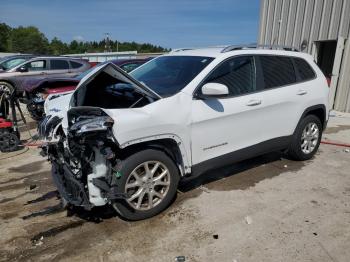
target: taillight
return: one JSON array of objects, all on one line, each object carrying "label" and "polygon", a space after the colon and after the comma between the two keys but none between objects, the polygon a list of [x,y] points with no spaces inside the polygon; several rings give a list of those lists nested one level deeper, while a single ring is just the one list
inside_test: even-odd
[{"label": "taillight", "polygon": [[330,87],[331,83],[331,78],[330,77],[326,77],[326,79],[328,87]]}]

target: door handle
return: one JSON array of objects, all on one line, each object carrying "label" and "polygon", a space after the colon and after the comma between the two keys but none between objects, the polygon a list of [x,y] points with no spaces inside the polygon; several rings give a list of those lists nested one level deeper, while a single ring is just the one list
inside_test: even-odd
[{"label": "door handle", "polygon": [[303,95],[307,94],[307,91],[305,90],[299,90],[297,93],[297,95]]},{"label": "door handle", "polygon": [[262,101],[260,100],[250,100],[249,103],[248,101],[246,105],[249,106],[255,106],[260,105]]}]

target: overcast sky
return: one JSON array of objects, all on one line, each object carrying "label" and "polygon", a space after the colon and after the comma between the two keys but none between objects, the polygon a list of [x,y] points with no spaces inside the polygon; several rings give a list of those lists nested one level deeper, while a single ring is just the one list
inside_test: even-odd
[{"label": "overcast sky", "polygon": [[21,25],[25,26],[32,25],[37,26],[50,40],[55,36],[64,41],[70,41],[74,39],[87,40],[101,40],[107,31],[113,40],[147,42],[169,48],[190,47],[214,45],[249,43],[256,42],[257,37],[259,14],[259,0],[194,0],[190,1],[182,0],[101,0],[15,0],[1,0],[0,22],[4,22],[14,27]]}]

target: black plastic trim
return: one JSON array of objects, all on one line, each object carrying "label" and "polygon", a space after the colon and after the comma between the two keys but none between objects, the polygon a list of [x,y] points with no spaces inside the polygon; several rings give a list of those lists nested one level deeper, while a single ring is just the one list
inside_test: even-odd
[{"label": "black plastic trim", "polygon": [[249,147],[245,148],[210,159],[194,165],[192,167],[192,172],[191,176],[196,176],[202,174],[207,171],[215,169],[219,167],[225,166],[244,160],[271,152],[285,149],[289,146],[291,142],[292,136],[283,136],[285,137],[280,137],[268,140]]},{"label": "black plastic trim", "polygon": [[300,118],[299,122],[297,123],[299,124],[300,121],[309,113],[314,110],[321,109],[323,110],[324,114],[324,119],[320,119],[323,124],[323,130],[325,130],[327,125],[327,115],[326,108],[324,104],[318,104],[313,106],[312,106],[305,109],[305,110]]}]

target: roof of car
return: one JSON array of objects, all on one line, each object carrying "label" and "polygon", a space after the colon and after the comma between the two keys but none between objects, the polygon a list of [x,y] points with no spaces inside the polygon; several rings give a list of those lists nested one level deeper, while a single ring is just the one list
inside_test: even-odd
[{"label": "roof of car", "polygon": [[12,55],[1,57],[0,58],[1,61],[6,60],[17,58],[26,57],[32,57],[32,58],[36,57],[36,55],[26,54],[15,54],[17,55]]},{"label": "roof of car", "polygon": [[34,59],[58,59],[73,60],[84,60],[84,59],[72,57],[56,56],[38,56],[33,58]]},{"label": "roof of car", "polygon": [[253,45],[243,45],[241,46],[234,45],[230,46],[220,46],[201,48],[188,48],[176,49],[172,51],[166,55],[175,56],[196,56],[211,57],[215,58],[220,57],[226,57],[236,53],[243,54],[259,54],[280,55],[284,55],[302,57],[306,58],[306,57],[310,58],[310,55],[302,52],[299,52],[296,48],[292,47],[284,46],[275,46]]},{"label": "roof of car", "polygon": [[220,55],[223,48],[224,47],[206,47],[202,48],[188,48],[176,49],[170,52],[168,55],[179,56],[183,55],[190,56],[197,56],[212,57],[216,57]]}]

